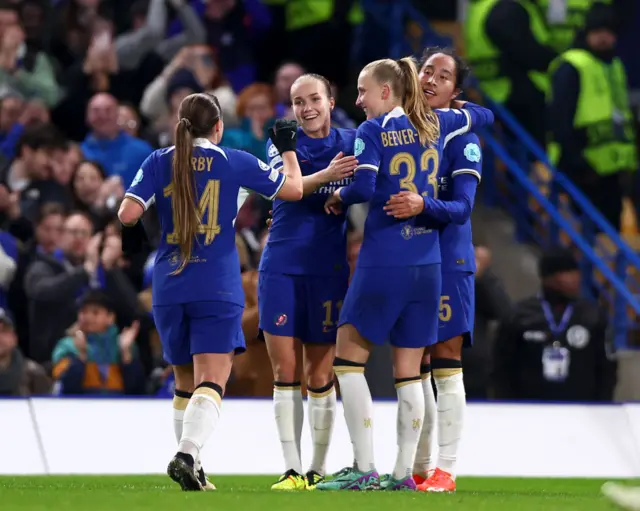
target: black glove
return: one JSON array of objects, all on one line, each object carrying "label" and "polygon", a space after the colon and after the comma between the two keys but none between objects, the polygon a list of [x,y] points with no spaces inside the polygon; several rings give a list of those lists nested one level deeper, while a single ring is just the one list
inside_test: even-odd
[{"label": "black glove", "polygon": [[123,254],[127,259],[142,252],[143,249],[148,242],[146,232],[141,221],[139,221],[133,226],[122,225],[122,248]]},{"label": "black glove", "polygon": [[296,121],[279,119],[276,120],[274,125],[271,129],[271,138],[272,142],[281,154],[288,151],[295,151],[297,143],[297,125]]}]

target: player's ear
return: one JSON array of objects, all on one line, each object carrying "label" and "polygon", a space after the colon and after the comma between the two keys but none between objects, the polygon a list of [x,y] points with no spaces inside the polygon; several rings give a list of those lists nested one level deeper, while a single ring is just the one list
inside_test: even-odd
[{"label": "player's ear", "polygon": [[451,97],[451,101],[455,100],[462,92],[462,89],[458,88],[456,88],[453,92],[452,96]]},{"label": "player's ear", "polygon": [[216,142],[217,143],[219,143],[222,138],[224,130],[224,123],[222,119],[219,119],[214,128],[214,134]]},{"label": "player's ear", "polygon": [[330,111],[333,111],[335,107],[335,99],[332,97],[330,97],[329,100],[330,107]]},{"label": "player's ear", "polygon": [[381,99],[386,101],[387,100],[389,99],[391,92],[390,86],[387,84],[383,84],[382,86],[382,90]]}]

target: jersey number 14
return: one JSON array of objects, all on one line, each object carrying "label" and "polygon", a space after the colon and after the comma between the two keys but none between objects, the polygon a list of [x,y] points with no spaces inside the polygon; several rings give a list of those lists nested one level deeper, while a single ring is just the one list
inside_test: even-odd
[{"label": "jersey number 14", "polygon": [[[209,245],[213,242],[216,236],[221,233],[221,228],[218,222],[220,189],[220,180],[208,180],[199,201],[198,206],[198,214],[200,221],[198,233],[205,235],[204,245]],[[168,234],[166,239],[168,244],[179,244],[179,238],[176,223],[175,213],[173,220],[174,226],[173,232]],[[170,197],[173,192],[173,183],[163,189],[164,197]],[[202,222],[206,214],[206,223]]]},{"label": "jersey number 14", "polygon": [[[400,175],[402,165],[406,166],[407,172],[406,176],[400,180],[400,188],[411,192],[421,194],[414,182],[416,175],[417,167],[415,159],[410,153],[406,152],[395,154],[389,164],[389,171],[390,175]],[[438,150],[430,148],[422,153],[420,160],[420,172],[428,172],[427,178],[428,183],[433,189],[433,198],[437,200],[438,194],[438,188],[437,175],[439,163]],[[428,192],[424,191],[421,195],[426,196]]]}]

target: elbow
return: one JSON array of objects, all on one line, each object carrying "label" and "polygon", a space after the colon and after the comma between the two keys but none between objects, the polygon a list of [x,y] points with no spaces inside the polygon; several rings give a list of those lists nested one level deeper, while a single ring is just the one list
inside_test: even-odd
[{"label": "elbow", "polygon": [[287,201],[298,201],[302,199],[303,197],[303,191],[302,187],[295,187],[297,188],[293,188],[280,198],[281,198]]},{"label": "elbow", "polygon": [[453,219],[453,223],[459,225],[463,225],[470,219],[472,207],[468,204],[467,203],[459,215],[456,215]]},{"label": "elbow", "polygon": [[362,190],[361,194],[360,192],[358,199],[360,200],[357,202],[361,203],[368,202],[372,198],[375,191],[375,188],[367,188],[366,190]]},{"label": "elbow", "polygon": [[488,125],[492,125],[494,123],[495,119],[495,117],[493,111],[489,109],[487,109],[487,123]]},{"label": "elbow", "polygon": [[144,208],[137,202],[125,197],[119,209],[118,213],[118,217],[120,221],[123,225],[135,225],[138,221],[144,212]]},{"label": "elbow", "polygon": [[482,115],[482,119],[483,117],[481,124],[485,126],[489,126],[493,124],[495,119],[494,113],[490,109],[482,107],[480,107],[480,112]]},{"label": "elbow", "polygon": [[303,184],[301,179],[296,181],[295,183],[293,179],[287,179],[280,191],[276,195],[279,199],[287,201],[300,201],[303,197]]}]

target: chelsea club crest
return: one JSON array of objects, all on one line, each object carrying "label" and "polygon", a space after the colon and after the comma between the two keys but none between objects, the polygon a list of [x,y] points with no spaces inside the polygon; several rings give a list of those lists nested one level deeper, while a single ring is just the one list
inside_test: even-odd
[{"label": "chelsea club crest", "polygon": [[404,225],[401,230],[401,234],[404,239],[407,240],[411,239],[413,236],[413,228],[409,225]]}]

